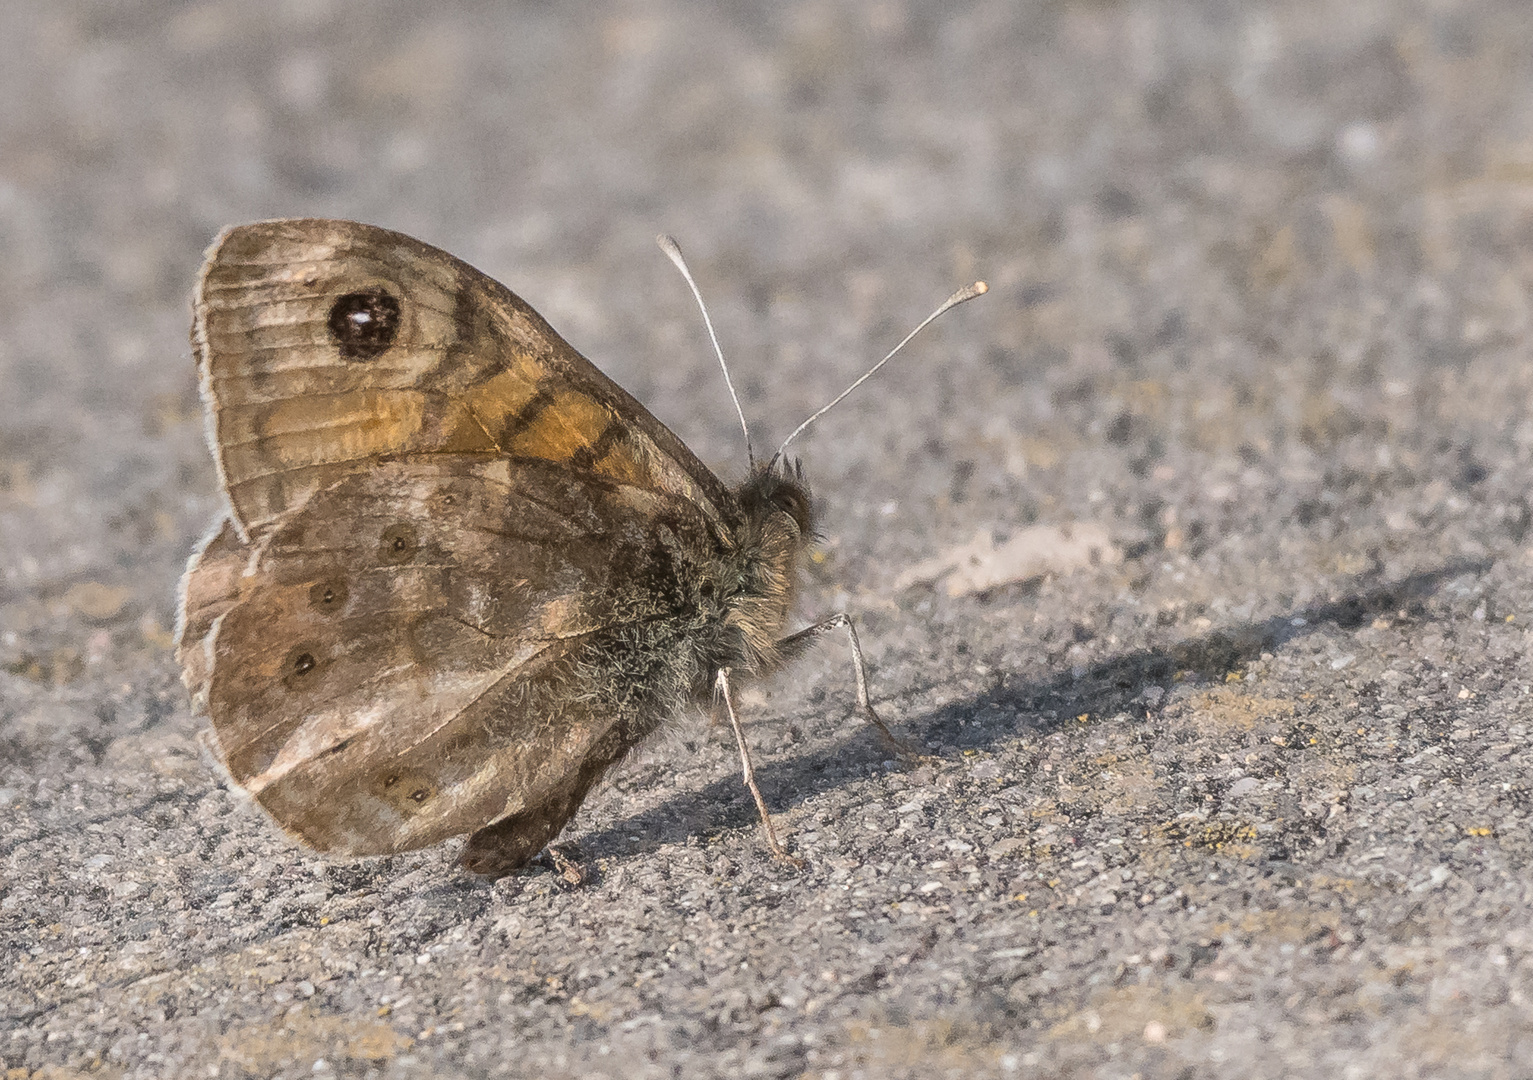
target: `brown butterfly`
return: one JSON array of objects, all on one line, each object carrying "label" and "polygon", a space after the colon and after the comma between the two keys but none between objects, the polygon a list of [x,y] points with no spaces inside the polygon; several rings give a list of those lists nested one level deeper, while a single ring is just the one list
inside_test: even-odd
[{"label": "brown butterfly", "polygon": [[[779,453],[732,489],[720,481],[671,431],[573,349],[529,305],[487,276],[442,251],[392,231],[340,220],[287,220],[229,227],[213,243],[196,286],[193,337],[211,447],[229,512],[190,561],[183,583],[177,651],[194,704],[211,715],[214,750],[232,777],[290,834],[317,850],[357,856],[408,851],[471,831],[461,863],[474,873],[503,874],[526,864],[555,838],[605,772],[668,719],[715,694],[724,702],[771,850],[785,857],[757,788],[733,700],[734,680],[773,671],[826,631],[843,626],[851,637],[860,713],[892,739],[872,708],[854,626],[844,614],[784,637],[814,520],[807,484]],[[984,291],[980,282],[939,310]]]}]

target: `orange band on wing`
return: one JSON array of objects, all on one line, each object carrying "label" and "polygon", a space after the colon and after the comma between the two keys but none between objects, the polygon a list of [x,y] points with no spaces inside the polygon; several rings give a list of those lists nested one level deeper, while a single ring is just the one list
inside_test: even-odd
[{"label": "orange band on wing", "polygon": [[502,448],[514,455],[567,463],[580,451],[594,444],[608,427],[617,421],[606,408],[585,394],[565,389],[548,389],[538,395],[549,399],[535,415],[528,417],[518,431],[508,433],[509,438]]},{"label": "orange band on wing", "polygon": [[504,431],[537,394],[547,375],[537,364],[523,359],[485,381],[462,392],[459,399],[499,447],[504,447]]}]

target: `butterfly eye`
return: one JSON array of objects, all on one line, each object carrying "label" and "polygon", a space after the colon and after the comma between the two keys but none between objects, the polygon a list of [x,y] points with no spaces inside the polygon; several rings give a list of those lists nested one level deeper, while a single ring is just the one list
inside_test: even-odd
[{"label": "butterfly eye", "polygon": [[389,565],[398,565],[409,561],[415,554],[419,547],[418,535],[414,527],[406,523],[399,523],[391,526],[382,533],[379,545],[379,557],[382,562]]},{"label": "butterfly eye", "polygon": [[343,357],[349,360],[372,360],[391,347],[399,329],[401,306],[396,298],[380,287],[345,294],[332,305],[327,322],[328,328]]},{"label": "butterfly eye", "polygon": [[793,517],[802,529],[808,518],[807,508],[807,502],[798,491],[790,487],[783,487],[772,493],[770,499],[776,509]]},{"label": "butterfly eye", "polygon": [[705,599],[711,599],[715,593],[715,587],[713,583],[705,580],[701,584],[699,588],[700,595]]},{"label": "butterfly eye", "polygon": [[309,601],[312,607],[322,610],[337,610],[344,606],[348,595],[347,587],[343,581],[328,581],[317,583],[310,588]]}]

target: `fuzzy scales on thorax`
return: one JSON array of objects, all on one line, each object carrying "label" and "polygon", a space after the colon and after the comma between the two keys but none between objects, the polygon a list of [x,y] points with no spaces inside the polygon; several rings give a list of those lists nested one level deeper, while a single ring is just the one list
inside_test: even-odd
[{"label": "fuzzy scales on thorax", "polygon": [[588,673],[610,704],[625,712],[637,711],[640,731],[629,730],[634,742],[691,704],[709,702],[719,669],[730,669],[738,682],[775,670],[784,660],[778,648],[793,611],[804,558],[811,539],[811,502],[803,478],[759,468],[734,491],[740,515],[731,528],[688,515],[660,523],[629,577],[635,606],[650,613],[615,632],[616,639],[594,653],[604,671]]}]

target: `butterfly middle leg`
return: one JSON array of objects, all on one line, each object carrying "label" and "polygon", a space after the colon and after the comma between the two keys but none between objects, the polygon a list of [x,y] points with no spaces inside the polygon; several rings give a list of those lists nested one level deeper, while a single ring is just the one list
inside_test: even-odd
[{"label": "butterfly middle leg", "polygon": [[886,744],[903,758],[913,760],[923,756],[918,748],[894,735],[874,709],[871,703],[866,666],[854,622],[849,614],[842,612],[777,641],[777,649],[784,658],[791,658],[800,654],[827,632],[842,628],[847,631],[852,655],[856,688],[856,708],[860,715],[875,727]]}]

